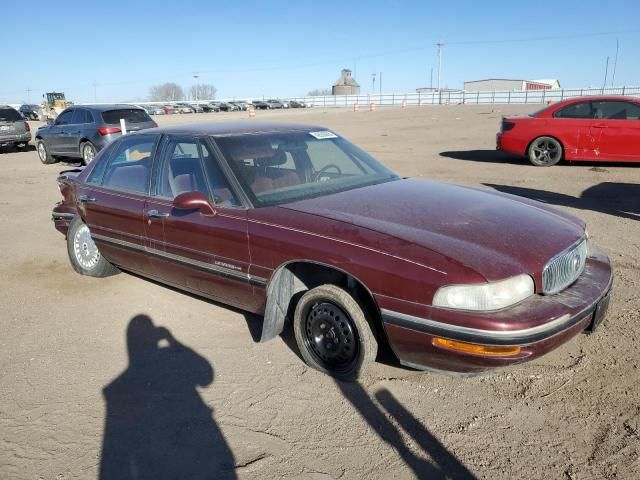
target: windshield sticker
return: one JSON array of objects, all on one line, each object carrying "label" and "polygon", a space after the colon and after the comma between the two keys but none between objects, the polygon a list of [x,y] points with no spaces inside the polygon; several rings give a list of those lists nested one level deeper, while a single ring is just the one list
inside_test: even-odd
[{"label": "windshield sticker", "polygon": [[309,132],[310,135],[317,139],[326,139],[337,138],[339,137],[335,134],[329,131],[317,131],[315,132]]}]

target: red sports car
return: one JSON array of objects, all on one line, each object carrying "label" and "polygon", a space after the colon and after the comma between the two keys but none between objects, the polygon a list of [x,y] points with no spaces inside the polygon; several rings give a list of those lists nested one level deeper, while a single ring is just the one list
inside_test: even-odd
[{"label": "red sports car", "polygon": [[596,97],[578,97],[555,103],[527,117],[505,117],[502,121],[501,130],[497,135],[497,150],[525,156],[536,166],[553,166],[563,159],[570,161],[640,161],[640,99],[621,96],[598,96]]},{"label": "red sports car", "polygon": [[613,274],[608,258],[589,242],[583,221],[541,203],[489,190],[401,178],[353,144],[323,127],[246,123],[167,127],[125,135],[103,150],[84,170],[66,172],[58,179],[63,199],[53,209],[54,226],[66,236],[69,258],[76,272],[101,278],[124,269],[264,316],[262,340],[272,339],[291,322],[299,350],[309,365],[342,379],[354,379],[374,361],[379,343],[387,342],[403,364],[417,368],[462,373],[473,373],[530,360],[546,353],[581,332],[595,328],[605,315]]}]

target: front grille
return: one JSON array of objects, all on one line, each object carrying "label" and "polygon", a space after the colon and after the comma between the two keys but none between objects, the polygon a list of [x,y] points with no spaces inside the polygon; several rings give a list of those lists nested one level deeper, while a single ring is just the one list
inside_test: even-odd
[{"label": "front grille", "polygon": [[556,293],[564,289],[576,280],[581,274],[584,269],[588,250],[588,240],[584,238],[550,260],[543,269],[542,277],[543,287],[543,293],[548,294]]}]

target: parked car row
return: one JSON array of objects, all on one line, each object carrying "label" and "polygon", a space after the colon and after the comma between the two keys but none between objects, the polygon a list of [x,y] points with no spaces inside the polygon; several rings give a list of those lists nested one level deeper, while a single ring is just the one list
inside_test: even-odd
[{"label": "parked car row", "polygon": [[180,102],[168,103],[164,105],[152,104],[144,104],[140,106],[151,115],[157,115],[183,113],[199,113],[241,111],[245,111],[252,106],[256,109],[266,110],[271,109],[304,108],[311,106],[303,102],[292,100],[292,101],[273,99],[268,100],[238,101],[220,101],[198,102]]}]

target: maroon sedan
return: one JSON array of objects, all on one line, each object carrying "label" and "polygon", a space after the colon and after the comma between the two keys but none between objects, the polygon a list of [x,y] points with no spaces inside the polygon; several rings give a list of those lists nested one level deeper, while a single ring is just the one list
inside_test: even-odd
[{"label": "maroon sedan", "polygon": [[535,166],[553,166],[563,159],[570,161],[640,161],[640,99],[621,96],[599,96],[574,98],[553,104],[527,117],[509,117],[503,118],[501,130],[497,135],[497,149],[518,155],[525,155]]},{"label": "maroon sedan", "polygon": [[275,337],[291,322],[300,352],[309,365],[342,379],[355,379],[375,360],[379,343],[387,342],[404,366],[471,374],[536,358],[582,332],[594,329],[605,315],[613,274],[608,258],[589,242],[583,221],[540,203],[491,191],[399,177],[358,147],[321,126],[243,123],[169,127],[127,135],[105,148],[85,170],[66,172],[58,179],[63,198],[53,209],[54,226],[66,236],[70,263],[81,274],[100,277],[127,270],[211,299],[264,315],[262,342]]}]

